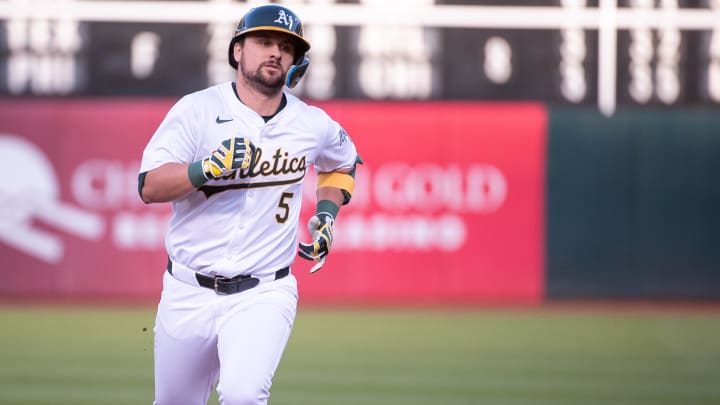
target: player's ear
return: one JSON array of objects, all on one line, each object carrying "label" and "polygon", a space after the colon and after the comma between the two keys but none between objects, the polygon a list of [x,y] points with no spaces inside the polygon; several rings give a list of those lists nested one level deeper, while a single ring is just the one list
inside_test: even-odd
[{"label": "player's ear", "polygon": [[233,46],[233,57],[235,61],[238,65],[240,61],[240,57],[242,49],[242,40],[236,42]]}]

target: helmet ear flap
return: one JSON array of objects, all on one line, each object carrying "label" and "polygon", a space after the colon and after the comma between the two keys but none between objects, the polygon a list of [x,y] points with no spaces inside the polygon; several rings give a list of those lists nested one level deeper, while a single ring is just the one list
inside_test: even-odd
[{"label": "helmet ear flap", "polygon": [[308,68],[310,62],[309,58],[304,56],[299,64],[295,64],[291,66],[287,73],[286,78],[285,85],[289,88],[294,88],[305,74]]}]

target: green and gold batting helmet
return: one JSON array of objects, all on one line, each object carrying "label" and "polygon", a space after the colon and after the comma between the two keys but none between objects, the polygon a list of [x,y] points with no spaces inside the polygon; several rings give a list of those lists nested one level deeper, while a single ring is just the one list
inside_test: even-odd
[{"label": "green and gold batting helmet", "polygon": [[301,21],[294,12],[287,8],[279,5],[272,4],[257,7],[250,10],[244,15],[238,24],[233,37],[229,45],[228,53],[229,63],[234,69],[238,69],[238,64],[235,60],[233,53],[234,44],[240,40],[246,33],[261,31],[272,31],[281,32],[289,35],[295,39],[295,43],[296,51],[293,65],[288,72],[285,84],[289,87],[294,87],[300,79],[305,73],[309,64],[309,60],[305,55],[310,48],[310,43],[303,36],[303,29]]}]

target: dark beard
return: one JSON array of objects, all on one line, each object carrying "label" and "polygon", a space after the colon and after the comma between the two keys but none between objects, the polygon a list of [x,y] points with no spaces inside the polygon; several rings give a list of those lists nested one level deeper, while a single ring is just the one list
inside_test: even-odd
[{"label": "dark beard", "polygon": [[253,73],[245,69],[243,57],[241,57],[239,67],[243,77],[247,83],[257,91],[267,96],[272,96],[277,94],[281,91],[284,84],[284,77],[282,76],[271,78],[264,76],[261,71],[262,65],[257,68]]}]

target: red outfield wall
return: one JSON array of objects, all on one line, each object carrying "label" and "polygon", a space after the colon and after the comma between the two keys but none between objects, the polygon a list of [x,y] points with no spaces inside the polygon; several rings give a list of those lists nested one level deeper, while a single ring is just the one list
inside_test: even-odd
[{"label": "red outfield wall", "polygon": [[[443,303],[463,301],[492,302],[538,302],[544,295],[544,184],[547,111],[539,104],[317,102],[348,130],[366,163],[358,169],[358,183],[352,204],[343,209],[338,219],[334,249],[322,271],[308,275],[310,264],[300,259],[293,265],[301,291],[301,301]],[[169,216],[169,204],[144,206],[137,196],[137,170],[144,146],[174,100],[111,100],[39,101],[0,101],[0,197],[3,209],[0,218],[0,298],[29,298],[157,300],[165,259],[163,236]],[[308,238],[304,224],[314,205],[314,181],[306,184],[300,238]]]}]

